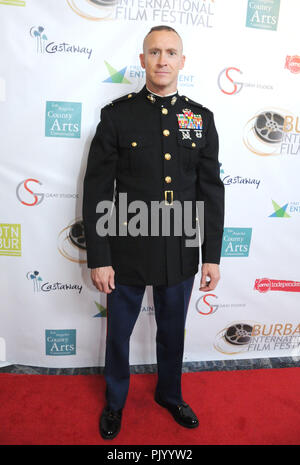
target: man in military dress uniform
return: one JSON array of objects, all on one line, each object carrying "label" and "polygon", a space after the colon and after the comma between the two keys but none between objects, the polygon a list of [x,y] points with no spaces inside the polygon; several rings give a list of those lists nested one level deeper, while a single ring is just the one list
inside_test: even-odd
[{"label": "man in military dress uniform", "polygon": [[[201,246],[202,262],[200,290],[206,292],[215,288],[219,279],[219,268],[224,216],[224,186],[219,177],[218,138],[211,111],[177,92],[178,71],[183,68],[185,60],[180,37],[175,30],[167,26],[158,26],[151,29],[144,41],[143,52],[140,56],[141,64],[146,72],[146,85],[139,93],[127,95],[116,100],[102,109],[101,119],[91,144],[84,184],[83,216],[87,245],[87,256],[92,280],[99,291],[107,293],[107,330],[105,363],[106,397],[107,402],[100,418],[100,432],[103,438],[112,439],[118,434],[129,386],[129,340],[140,310],[146,286],[152,284],[157,329],[156,344],[158,379],[155,395],[155,401],[170,412],[175,420],[184,427],[193,428],[198,426],[198,419],[188,404],[183,399],[181,389],[181,377],[184,342],[184,330],[187,311],[199,262],[199,247],[188,247],[186,243],[187,236],[184,231],[177,236],[172,227],[168,236],[159,231],[158,235],[132,235],[128,233],[131,211],[125,221],[117,221],[118,226],[116,235],[102,235],[97,233],[96,224],[104,212],[96,208],[100,201],[114,201],[117,218],[120,210],[120,196],[125,194],[128,203],[138,200],[150,206],[152,201],[162,202],[165,209],[172,208],[175,203],[204,201],[204,240]],[[192,225],[201,217],[192,214]]]}]

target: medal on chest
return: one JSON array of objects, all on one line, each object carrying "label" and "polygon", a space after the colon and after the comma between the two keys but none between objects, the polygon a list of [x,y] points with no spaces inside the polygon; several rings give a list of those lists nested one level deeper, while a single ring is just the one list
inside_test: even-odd
[{"label": "medal on chest", "polygon": [[183,109],[181,114],[176,114],[177,118],[180,132],[182,137],[182,140],[187,139],[191,139],[191,135],[190,130],[194,131],[196,137],[201,139],[202,135],[202,131],[203,127],[202,116],[194,114],[190,109]]}]

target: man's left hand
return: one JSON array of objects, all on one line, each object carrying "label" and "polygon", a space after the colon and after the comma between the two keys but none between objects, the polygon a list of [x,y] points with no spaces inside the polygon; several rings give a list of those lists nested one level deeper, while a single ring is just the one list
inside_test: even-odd
[{"label": "man's left hand", "polygon": [[[220,279],[220,275],[219,266],[218,264],[208,263],[204,263],[202,266],[201,273],[202,273],[201,277],[201,281],[199,290],[203,292],[205,292],[210,291],[215,289]],[[207,281],[207,278],[209,278],[209,281]]]}]

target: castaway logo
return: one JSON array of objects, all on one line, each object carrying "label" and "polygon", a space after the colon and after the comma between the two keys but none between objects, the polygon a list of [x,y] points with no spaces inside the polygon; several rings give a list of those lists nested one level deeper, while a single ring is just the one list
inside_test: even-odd
[{"label": "castaway logo", "polygon": [[47,101],[46,104],[45,133],[45,137],[59,137],[76,138],[80,138],[81,132],[81,118],[82,104],[75,102],[67,102]]},{"label": "castaway logo", "polygon": [[46,346],[45,351],[46,355],[54,356],[65,355],[76,355],[76,329],[45,329],[45,344]]},{"label": "castaway logo", "polygon": [[256,290],[261,293],[265,293],[269,291],[277,291],[296,292],[300,292],[300,282],[296,281],[286,280],[278,280],[266,278],[262,278],[260,279],[256,279],[254,285],[254,290]]},{"label": "castaway logo", "polygon": [[262,180],[255,178],[245,177],[237,175],[227,175],[222,167],[222,163],[218,163],[220,164],[220,176],[222,181],[225,186],[230,186],[237,185],[242,186],[249,185],[254,186],[257,190],[260,185],[261,181]]},{"label": "castaway logo", "polygon": [[157,23],[173,23],[189,26],[194,26],[210,28],[214,26],[213,22],[215,11],[215,0],[161,0],[158,2],[143,0],[67,0],[67,3],[74,12],[86,20],[98,21],[105,20],[141,21],[149,21]]},{"label": "castaway logo", "polygon": [[243,141],[246,147],[253,153],[260,156],[281,155],[300,155],[300,133],[299,116],[294,115],[285,110],[277,109],[269,109],[260,111],[247,122],[244,129]]},{"label": "castaway logo", "polygon": [[286,56],[285,67],[285,69],[288,69],[291,73],[295,74],[299,74],[300,72],[300,56],[296,55],[292,56]]},{"label": "castaway logo", "polygon": [[47,42],[48,38],[44,31],[44,26],[34,26],[30,28],[30,36],[35,39],[36,43],[36,49],[37,53],[47,53],[51,54],[59,52],[70,54],[81,54],[86,55],[89,60],[92,53],[92,49],[78,45],[72,45],[66,42],[62,42],[58,43],[54,42],[55,41]]},{"label": "castaway logo", "polygon": [[0,255],[21,256],[21,224],[8,224],[4,223],[0,225]]},{"label": "castaway logo", "polygon": [[289,218],[295,214],[299,214],[300,212],[300,201],[291,201],[281,206],[273,200],[272,201],[274,211],[269,216],[269,217],[274,218]]},{"label": "castaway logo", "polygon": [[218,86],[222,93],[229,95],[236,95],[244,88],[251,88],[267,90],[273,90],[273,85],[263,84],[258,82],[248,81],[241,79],[241,75],[244,73],[239,69],[235,67],[227,67],[220,72],[218,76]]},{"label": "castaway logo", "polygon": [[206,293],[197,299],[196,304],[196,311],[200,314],[204,316],[212,315],[217,312],[217,310],[225,310],[232,309],[243,308],[247,305],[244,303],[220,303],[218,299],[219,299],[217,295],[209,293]]},{"label": "castaway logo", "polygon": [[69,260],[73,262],[80,263],[87,263],[86,254],[86,244],[84,232],[84,227],[82,219],[75,219],[60,231],[58,238],[58,249],[59,253]]},{"label": "castaway logo", "polygon": [[14,6],[19,6],[23,7],[26,6],[26,2],[21,0],[0,0],[0,4]]},{"label": "castaway logo", "polygon": [[33,289],[35,293],[43,292],[62,291],[75,291],[80,294],[82,290],[83,286],[80,284],[56,282],[51,283],[48,281],[44,282],[44,281],[39,272],[40,271],[34,270],[36,271],[29,271],[26,275],[27,279],[33,283]]},{"label": "castaway logo", "polygon": [[28,178],[18,183],[16,190],[16,195],[18,200],[25,206],[30,206],[30,207],[39,205],[44,199],[73,199],[78,198],[78,194],[63,193],[47,192],[42,193],[40,192],[35,192],[37,185],[42,186],[43,184],[39,180],[32,178]]},{"label": "castaway logo", "polygon": [[224,257],[248,257],[249,255],[250,245],[252,232],[252,228],[228,228],[226,227],[223,234],[221,256]]},{"label": "castaway logo", "polygon": [[278,22],[280,4],[280,0],[248,0],[247,16],[246,21],[246,27],[262,29],[276,31]]},{"label": "castaway logo", "polygon": [[217,333],[213,347],[219,352],[226,355],[234,355],[239,353],[252,352],[262,352],[286,350],[294,350],[298,353],[300,345],[300,324],[286,323],[280,323],[264,324],[257,322],[234,322]]}]

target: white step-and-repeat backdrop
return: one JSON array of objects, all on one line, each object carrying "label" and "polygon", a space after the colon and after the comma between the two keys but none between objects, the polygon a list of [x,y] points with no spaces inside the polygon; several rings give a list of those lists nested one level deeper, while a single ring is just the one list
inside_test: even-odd
[{"label": "white step-and-repeat backdrop", "polygon": [[[179,78],[179,91],[213,110],[220,139],[221,174],[226,190],[226,216],[221,265],[221,280],[215,292],[204,294],[199,291],[200,273],[196,277],[186,324],[185,361],[225,360],[269,357],[298,356],[300,345],[300,269],[299,227],[300,223],[299,173],[300,169],[300,51],[299,32],[300,2],[295,0],[0,0],[0,34],[1,184],[0,253],[1,269],[0,358],[3,362],[50,367],[79,367],[104,366],[106,324],[106,296],[97,292],[91,282],[86,263],[85,241],[82,226],[82,184],[89,147],[99,120],[101,107],[123,94],[140,90],[146,78],[138,60],[143,38],[153,25],[166,24],[176,28],[183,38],[186,65]],[[155,363],[155,325],[152,288],[148,286],[132,339],[130,360],[132,364]]]}]

